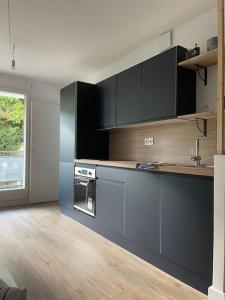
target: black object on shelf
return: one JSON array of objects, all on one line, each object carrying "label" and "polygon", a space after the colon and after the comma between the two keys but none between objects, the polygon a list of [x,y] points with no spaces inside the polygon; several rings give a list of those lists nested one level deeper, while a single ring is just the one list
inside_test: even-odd
[{"label": "black object on shelf", "polygon": [[[197,73],[199,78],[203,81],[205,86],[207,85],[207,68],[203,66],[197,64],[196,67],[197,65]],[[200,55],[200,47],[197,46],[197,44],[195,44],[195,48],[188,50],[186,54],[186,60],[190,59],[199,55]],[[203,73],[203,74],[200,72],[202,69]]]},{"label": "black object on shelf", "polygon": [[187,51],[186,55],[186,59],[190,59],[199,55],[200,55],[200,46],[199,48],[197,44],[196,43],[194,48]]}]

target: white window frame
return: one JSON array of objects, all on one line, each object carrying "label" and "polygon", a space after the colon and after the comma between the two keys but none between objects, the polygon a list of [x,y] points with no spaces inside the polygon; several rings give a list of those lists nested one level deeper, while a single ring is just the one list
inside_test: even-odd
[{"label": "white window frame", "polygon": [[24,127],[25,135],[24,133],[25,153],[25,187],[16,189],[0,191],[0,205],[1,207],[1,202],[7,203],[11,201],[15,204],[18,202],[18,204],[24,203],[25,204],[29,202],[29,189],[30,167],[30,100],[27,91],[15,89],[7,88],[0,87],[0,91],[3,92],[15,94],[19,94],[24,95],[25,111],[24,123]]}]

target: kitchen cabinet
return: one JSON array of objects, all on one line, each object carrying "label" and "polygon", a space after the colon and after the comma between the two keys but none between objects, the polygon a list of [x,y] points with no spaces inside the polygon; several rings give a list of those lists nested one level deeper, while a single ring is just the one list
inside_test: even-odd
[{"label": "kitchen cabinet", "polygon": [[161,174],[160,178],[161,224],[161,239],[162,255],[180,265],[195,272],[210,281],[212,276],[213,230],[213,180],[210,178],[205,178],[193,176],[173,175]]},{"label": "kitchen cabinet", "polygon": [[59,202],[61,207],[71,210],[73,209],[74,193],[74,163],[62,162],[59,165]]},{"label": "kitchen cabinet", "polygon": [[127,70],[122,72],[117,75],[117,94],[116,115],[116,124],[119,125],[133,123],[141,121],[140,120],[141,106],[141,64],[133,67]]},{"label": "kitchen cabinet", "polygon": [[70,84],[70,85],[64,88],[60,91],[60,161],[68,162],[72,162],[75,157],[76,157],[75,148],[75,133],[76,129],[75,126],[76,122],[75,101],[75,86],[74,84]]},{"label": "kitchen cabinet", "polygon": [[[73,218],[140,257],[166,272],[199,290],[206,293],[212,282],[213,222],[213,177],[207,177],[176,174],[160,173],[152,171],[144,171],[112,167],[96,166],[96,217],[92,218],[80,213],[73,214]],[[65,199],[61,205],[71,207],[72,181],[65,188],[60,200]],[[65,173],[60,175],[65,178]]]},{"label": "kitchen cabinet", "polygon": [[186,50],[185,48],[178,46],[170,49],[142,63],[142,83],[141,118],[142,121],[147,121],[166,118],[175,117],[178,115],[194,113],[196,110],[196,76],[195,71],[183,69],[177,65],[180,61],[185,60]]},{"label": "kitchen cabinet", "polygon": [[61,90],[60,105],[60,161],[65,162],[71,162],[76,158],[108,159],[108,132],[96,132],[97,121],[96,118],[96,89],[95,85],[81,82],[74,82]]},{"label": "kitchen cabinet", "polygon": [[142,65],[142,121],[147,120],[158,119],[177,115],[176,114],[176,71],[177,67],[176,62],[176,52],[174,48],[164,52],[146,61]]},{"label": "kitchen cabinet", "polygon": [[186,49],[180,46],[176,46],[157,55],[137,65],[103,81],[98,84],[98,113],[99,123],[98,128],[105,129],[126,124],[132,124],[151,121],[161,119],[173,118],[179,115],[195,113],[196,109],[196,72],[178,66],[179,62],[185,60],[186,54]]},{"label": "kitchen cabinet", "polygon": [[160,184],[159,175],[153,173],[133,171],[126,171],[126,186],[125,193],[126,197],[125,206],[125,236],[130,239],[158,253],[160,252],[160,203],[159,199],[160,189]]},{"label": "kitchen cabinet", "polygon": [[108,229],[121,235],[124,235],[124,183],[120,182],[113,181],[101,179],[98,179],[96,183],[96,218],[98,222]]},{"label": "kitchen cabinet", "polygon": [[76,158],[87,158],[108,159],[108,132],[96,132],[97,123],[96,112],[96,86],[94,85],[81,82],[77,82],[77,86],[76,91],[77,91],[76,104],[76,122],[77,126],[76,135]]},{"label": "kitchen cabinet", "polygon": [[97,107],[98,123],[97,127],[100,129],[108,128],[112,128],[116,126],[116,76],[113,76],[97,84]]},{"label": "kitchen cabinet", "polygon": [[125,184],[123,181],[124,175],[124,171],[113,168],[103,167],[97,167],[96,170],[97,179],[96,184],[96,218],[97,222],[114,232],[121,235],[124,235],[124,208],[125,194],[124,190],[125,188]]},{"label": "kitchen cabinet", "polygon": [[106,179],[114,181],[124,182],[125,178],[125,170],[123,169],[118,168],[114,167],[98,166],[97,169],[97,178],[100,179]]},{"label": "kitchen cabinet", "polygon": [[60,205],[71,210],[73,209],[74,194],[73,190],[74,188],[74,182],[73,184],[74,176],[73,163],[74,159],[79,158],[108,159],[108,132],[96,132],[96,88],[94,85],[81,82],[75,82],[63,88],[60,92],[60,174],[59,179]]}]

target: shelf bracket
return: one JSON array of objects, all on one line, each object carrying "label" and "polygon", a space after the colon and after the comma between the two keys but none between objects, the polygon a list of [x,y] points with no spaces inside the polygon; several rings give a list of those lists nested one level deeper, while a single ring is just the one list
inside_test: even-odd
[{"label": "shelf bracket", "polygon": [[[202,134],[203,132],[203,137],[206,138],[207,136],[208,131],[207,128],[207,119],[197,118],[196,119],[196,125],[198,129]],[[203,121],[203,129],[204,130],[200,129],[198,122],[199,120]]]},{"label": "shelf bracket", "polygon": [[[196,64],[197,70],[198,75],[201,80],[203,81],[205,86],[207,86],[207,78],[208,80],[207,76],[208,78],[207,71],[207,67],[206,67]],[[202,77],[201,73],[200,75],[200,70],[203,70],[204,72],[204,77]]]}]

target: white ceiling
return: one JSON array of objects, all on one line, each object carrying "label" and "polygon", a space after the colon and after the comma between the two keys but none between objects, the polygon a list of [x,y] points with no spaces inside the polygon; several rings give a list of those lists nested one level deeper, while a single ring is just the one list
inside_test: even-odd
[{"label": "white ceiling", "polygon": [[[81,79],[95,72],[152,39],[159,34],[184,22],[198,15],[216,5],[216,0],[11,0],[13,31],[16,48],[16,60],[17,68],[15,74],[62,84]],[[0,72],[11,73],[10,66],[10,56],[8,36],[7,0],[0,0]]]}]

